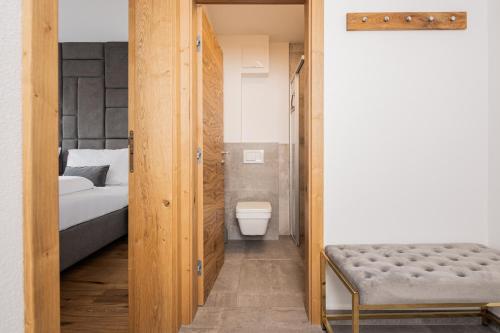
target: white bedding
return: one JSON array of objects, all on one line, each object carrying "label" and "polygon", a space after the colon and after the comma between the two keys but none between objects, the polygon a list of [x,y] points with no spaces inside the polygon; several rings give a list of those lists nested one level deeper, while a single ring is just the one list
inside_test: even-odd
[{"label": "white bedding", "polygon": [[116,186],[96,187],[59,196],[59,205],[60,231],[64,230],[76,225],[124,208],[128,206],[128,185]]},{"label": "white bedding", "polygon": [[73,176],[59,176],[59,195],[64,195],[69,194],[94,188],[93,182],[88,179],[83,177]]}]

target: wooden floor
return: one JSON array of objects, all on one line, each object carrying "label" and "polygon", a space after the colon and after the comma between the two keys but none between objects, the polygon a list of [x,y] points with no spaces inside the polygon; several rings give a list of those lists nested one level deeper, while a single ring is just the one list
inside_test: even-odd
[{"label": "wooden floor", "polygon": [[61,332],[90,332],[94,333],[117,332],[128,332],[128,266],[127,261],[128,255],[127,238],[122,238],[94,255],[70,268],[61,274]]}]

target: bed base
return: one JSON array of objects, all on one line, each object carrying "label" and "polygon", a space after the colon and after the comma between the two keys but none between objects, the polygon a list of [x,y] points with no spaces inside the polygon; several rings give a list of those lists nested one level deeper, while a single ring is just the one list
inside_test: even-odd
[{"label": "bed base", "polygon": [[128,206],[121,209],[74,226],[60,232],[60,272],[68,268],[116,240],[128,234]]},{"label": "bed base", "polygon": [[[356,286],[349,280],[338,266],[322,250],[321,255],[321,322],[323,329],[330,333],[335,332],[329,321],[343,321],[347,320],[352,321],[352,333],[360,333],[360,321],[366,319],[400,319],[423,318],[455,318],[474,317],[481,318],[483,326],[492,323],[500,325],[500,318],[490,311],[491,308],[500,308],[500,303],[453,303],[431,304],[388,304],[370,305],[360,304],[360,293]],[[352,310],[346,313],[328,313],[326,307],[326,269],[327,265],[336,275],[350,293],[352,297]]]}]

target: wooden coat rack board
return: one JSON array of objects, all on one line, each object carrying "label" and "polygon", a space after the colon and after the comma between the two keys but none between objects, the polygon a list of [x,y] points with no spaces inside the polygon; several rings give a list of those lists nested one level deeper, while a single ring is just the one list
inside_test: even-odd
[{"label": "wooden coat rack board", "polygon": [[467,12],[383,12],[379,13],[347,13],[347,31],[373,31],[396,30],[465,30],[467,27]]}]

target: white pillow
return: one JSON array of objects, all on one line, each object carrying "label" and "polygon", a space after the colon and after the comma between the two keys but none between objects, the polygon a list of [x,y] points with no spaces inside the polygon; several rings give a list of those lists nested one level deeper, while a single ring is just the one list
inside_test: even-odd
[{"label": "white pillow", "polygon": [[95,149],[70,149],[68,152],[67,166],[72,167],[97,166],[110,165],[106,180],[106,185],[124,185],[128,184],[128,168],[129,170],[128,148],[114,150],[108,149],[97,150]]}]

